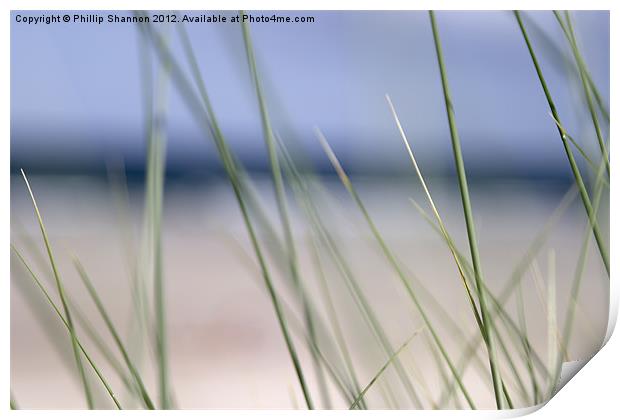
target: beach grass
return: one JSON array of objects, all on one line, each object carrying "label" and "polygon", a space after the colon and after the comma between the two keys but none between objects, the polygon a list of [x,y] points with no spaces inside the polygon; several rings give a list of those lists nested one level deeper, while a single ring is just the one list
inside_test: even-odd
[{"label": "beach grass", "polygon": [[[255,135],[262,140],[268,163],[268,184],[274,194],[265,196],[224,131],[209,93],[189,32],[182,23],[173,28],[148,24],[139,26],[146,137],[146,155],[141,244],[134,242],[124,168],[117,169],[115,196],[123,210],[119,223],[130,279],[130,332],[125,339],[97,287],[98,272],[91,277],[78,255],[72,255],[73,266],[106,329],[97,329],[92,315],[83,310],[74,290],[67,290],[29,178],[21,171],[40,231],[44,251],[26,234],[19,237],[42,270],[50,270],[60,305],[25,256],[12,242],[11,249],[69,336],[74,364],[87,409],[98,408],[92,386],[101,385],[116,408],[179,409],[172,381],[168,311],[169,278],[165,278],[166,240],[164,236],[168,127],[166,123],[171,93],[173,89],[200,127],[206,140],[212,141],[242,221],[245,241],[231,240],[233,251],[268,299],[291,366],[291,382],[283,386],[295,406],[303,399],[306,409],[373,409],[381,404],[390,408],[481,408],[483,395],[466,375],[471,366],[498,410],[541,404],[553,395],[563,361],[568,358],[592,235],[605,270],[610,273],[608,250],[598,221],[600,206],[610,186],[609,143],[604,139],[610,115],[586,63],[570,12],[553,12],[568,45],[598,149],[594,153],[571,135],[562,123],[521,12],[513,13],[564,148],[574,182],[527,248],[500,292],[493,292],[486,281],[474,208],[448,75],[453,72],[445,60],[436,13],[428,11],[441,94],[450,135],[451,152],[467,251],[460,250],[455,236],[449,230],[431,191],[432,179],[424,177],[414,140],[409,140],[392,99],[386,94],[388,108],[404,146],[403,156],[411,162],[426,205],[420,205],[416,197],[402,196],[403,202],[411,201],[420,216],[451,255],[438,263],[453,266],[456,287],[445,293],[459,293],[471,312],[464,316],[455,315],[429,290],[425,278],[419,279],[379,225],[355,182],[318,127],[314,132],[333,171],[329,174],[314,172],[305,153],[290,147],[294,139],[280,136],[270,112],[272,108],[250,23],[240,23],[239,30],[262,132]],[[409,338],[394,338],[379,306],[359,273],[358,261],[349,255],[327,207],[340,204],[326,178],[334,172],[351,202],[346,217],[360,220],[365,228],[357,230],[388,267],[415,316],[400,321]],[[560,256],[549,250],[546,275],[537,263],[554,227],[578,194],[584,207],[587,225],[575,267],[564,318],[557,316],[559,303],[557,266]],[[546,316],[547,358],[540,357],[540,347],[533,344],[523,280],[531,270]],[[123,386],[123,404],[106,379],[108,366]],[[595,177],[589,187],[574,155],[578,154]],[[433,367],[420,367],[417,355],[428,351]],[[155,353],[150,365],[144,356],[143,344]],[[156,386],[146,380],[149,370],[156,374]],[[12,389],[10,408],[18,408]],[[181,49],[173,48],[177,36]],[[276,207],[275,218],[267,209]],[[516,315],[508,307],[513,302]],[[301,228],[297,229],[296,210]]]}]

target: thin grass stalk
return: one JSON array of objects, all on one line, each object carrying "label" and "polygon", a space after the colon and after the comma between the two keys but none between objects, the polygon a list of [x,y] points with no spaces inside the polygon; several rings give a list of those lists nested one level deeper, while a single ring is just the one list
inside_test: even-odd
[{"label": "thin grass stalk", "polygon": [[[432,356],[444,388],[444,390],[452,386],[450,380],[450,375],[447,371],[444,365],[441,357],[434,349],[434,344],[431,337],[430,338],[428,334],[424,334],[425,340],[427,345],[429,349],[429,352]],[[456,408],[461,410],[463,407],[461,401],[459,397],[456,393],[451,393],[452,399]],[[437,397],[437,402],[435,402],[435,407],[439,409],[445,408],[449,401],[444,404],[440,399],[441,398],[441,394]]]},{"label": "thin grass stalk", "polygon": [[[556,288],[555,267],[549,267],[550,272],[547,281],[547,322],[548,358],[548,363],[551,369],[555,369],[557,363],[556,359],[559,357],[562,347],[557,345],[560,341],[558,335],[558,327],[556,311]],[[555,381],[550,381],[547,395],[550,399],[552,395],[553,389],[556,385]]]},{"label": "thin grass stalk", "polygon": [[[395,401],[392,395],[388,393],[384,383],[380,381],[377,384],[378,387],[378,391],[382,398],[388,408],[389,409],[394,410],[398,410],[398,405]],[[360,401],[360,405],[361,407],[361,403]]]},{"label": "thin grass stalk", "polygon": [[[152,173],[147,170],[145,184],[144,202],[141,231],[140,245],[136,259],[135,279],[132,288],[135,316],[138,333],[128,337],[137,341],[133,351],[138,354],[142,354],[144,343],[147,347],[147,353],[155,356],[157,352],[156,345],[157,339],[153,328],[154,322],[154,309],[150,294],[151,288],[150,282],[152,275],[150,269],[152,254],[151,244],[152,240],[151,222],[152,218],[152,206],[148,205],[149,201],[153,195],[154,184]],[[154,77],[153,65],[149,51],[149,41],[144,31],[138,31],[140,50],[139,62],[140,66],[141,85],[144,114],[144,124],[145,142],[147,149],[147,156],[149,156],[149,145],[153,136],[154,128]]]},{"label": "thin grass stalk", "polygon": [[[458,339],[464,344],[463,351],[473,353],[472,357],[479,376],[484,379],[487,377],[488,369],[485,363],[476,351],[477,345],[474,347],[467,336],[466,337],[461,326],[452,318],[448,312],[425,286],[422,282],[415,277],[401,260],[400,263],[411,282],[413,287],[416,291],[420,300],[425,302],[426,306],[430,307],[430,311],[434,311],[437,316],[441,318],[442,326],[448,329],[452,337]],[[436,233],[440,233],[438,227]],[[438,407],[444,406],[438,403]],[[431,220],[429,215],[429,220]]]},{"label": "thin grass stalk", "polygon": [[[439,409],[439,407],[435,401],[430,387],[423,373],[416,362],[414,354],[408,354],[408,358],[411,371],[414,378],[419,383],[424,395],[428,401],[430,407],[434,410]],[[445,374],[444,370],[440,374]]]},{"label": "thin grass stalk", "polygon": [[141,377],[138,371],[131,360],[118,332],[106,310],[104,305],[97,292],[84,267],[78,259],[74,256],[74,265],[83,283],[96,306],[122,356],[125,363],[139,390],[140,395],[143,400],[146,407],[151,410],[155,408]]},{"label": "thin grass stalk", "polygon": [[[577,193],[576,185],[572,185],[565,194],[545,224],[532,241],[523,256],[515,267],[510,280],[502,292],[495,298],[493,294],[487,290],[493,304],[492,310],[494,318],[498,313],[501,319],[505,321],[507,328],[514,330],[519,335],[518,328],[514,322],[507,322],[504,313],[503,306],[510,297],[517,286],[523,278],[528,266],[540,251],[553,227],[574,199]],[[472,346],[467,348],[472,350],[466,350],[459,366],[461,371],[469,363],[469,359],[475,354],[475,350],[480,343],[479,337],[476,337]],[[544,378],[553,379],[545,364],[532,348],[531,351],[536,367],[543,371]],[[440,237],[444,238],[439,229],[421,207],[414,202],[414,206],[433,228],[437,232]],[[531,346],[527,337],[521,337],[524,349],[531,348]],[[457,254],[462,258],[462,254]]]},{"label": "thin grass stalk", "polygon": [[[147,321],[148,307],[146,303],[146,292],[143,281],[143,277],[132,233],[133,227],[130,219],[129,194],[123,166],[119,171],[123,175],[119,175],[109,168],[108,175],[111,187],[111,192],[117,208],[117,213],[121,228],[120,234],[121,244],[125,250],[126,260],[130,284],[130,291],[132,304],[127,314],[128,326],[125,339],[127,351],[130,359],[134,360],[134,365],[138,373],[140,373],[145,333],[150,344],[156,340],[149,340],[150,325]],[[130,382],[131,391],[139,398],[144,406],[144,401],[137,386],[134,382]]]},{"label": "thin grass stalk", "polygon": [[[526,361],[527,369],[530,375],[531,380],[532,394],[532,401],[535,406],[539,403],[539,388],[535,377],[534,368],[531,356],[531,348],[527,346],[525,347],[526,353]],[[525,309],[522,285],[520,281],[517,290],[517,308],[519,324],[521,330],[524,336],[528,337],[527,326],[527,322],[525,316]]]},{"label": "thin grass stalk", "polygon": [[[311,236],[311,252],[318,275],[319,282],[319,289],[321,293],[323,303],[327,310],[328,315],[340,353],[346,366],[350,381],[357,396],[361,392],[361,388],[359,384],[353,363],[338,316],[329,288],[322,265],[317,243],[315,238]],[[366,408],[365,400],[362,398],[359,403],[359,406],[364,409]]]},{"label": "thin grass stalk", "polygon": [[87,317],[81,310],[72,300],[68,294],[67,297],[68,302],[73,314],[74,314],[78,324],[82,327],[86,335],[93,343],[96,348],[118,376],[129,393],[133,396],[140,398],[139,391],[136,386],[134,381],[127,375],[121,363],[99,334],[96,328],[89,322]]},{"label": "thin grass stalk", "polygon": [[[559,129],[561,130],[563,134],[572,144],[587,163],[590,168],[595,175],[597,170],[597,166],[582,147],[578,143],[566,130],[560,123],[560,122],[554,119],[553,114],[549,113],[551,117],[554,121]],[[609,188],[609,184],[607,180],[603,179],[602,181],[605,186]]]},{"label": "thin grass stalk", "polygon": [[[340,251],[340,249],[329,228],[325,226],[313,201],[309,198],[311,194],[306,181],[302,178],[284,145],[280,142],[287,174],[291,179],[298,200],[302,207],[311,226],[330,254],[331,258],[345,282],[345,285],[362,317],[380,346],[388,358],[395,352],[388,338],[370,304],[365,294],[358,283],[349,264]],[[400,380],[403,385],[409,392],[409,397],[414,398],[415,391],[401,363],[396,359],[394,364]],[[390,384],[386,383],[386,387],[390,392]]]},{"label": "thin grass stalk", "polygon": [[572,20],[568,11],[564,12],[566,22],[563,21],[558,11],[553,12],[561,27],[569,44],[578,68],[584,94],[590,115],[595,131],[600,151],[604,160],[608,178],[610,173],[610,164],[607,158],[608,154],[603,137],[602,131],[599,122],[597,112],[594,106],[591,90],[586,75],[587,71],[587,67],[580,51],[572,23]]},{"label": "thin grass stalk", "polygon": [[[440,229],[442,235],[443,235],[458,269],[461,279],[466,291],[472,311],[475,317],[476,323],[483,337],[485,337],[486,333],[472,294],[463,268],[459,257],[435,204],[431,194],[415,158],[411,147],[390,97],[386,95],[387,101],[401,136],[418,177],[423,188],[428,201],[432,209]],[[504,347],[510,366],[517,376],[519,383],[522,387],[522,383],[515,368],[510,355]],[[502,381],[502,389],[510,408],[512,408],[512,402],[506,387]]]},{"label": "thin grass stalk", "polygon": [[[91,340],[97,349],[110,365],[119,377],[128,390],[132,393],[137,392],[134,384],[126,374],[119,361],[100,335],[95,327],[90,322],[79,306],[77,305],[69,292],[65,289],[65,295],[67,302],[72,314],[80,327],[84,330],[85,335]],[[33,240],[27,232],[22,232],[23,237],[22,241],[27,250],[35,260],[35,265],[42,269],[47,267],[45,257],[36,245]]]},{"label": "thin grass stalk", "polygon": [[[609,275],[609,257],[602,237],[599,229],[596,212],[595,213],[582,177],[567,140],[558,126],[558,132],[563,145],[585,209],[593,231],[601,257],[608,275]],[[528,50],[553,117],[557,122],[561,122],[556,108],[538,62],[537,56],[534,51],[523,23],[519,11],[514,11],[515,16]]]},{"label": "thin grass stalk", "polygon": [[305,378],[291,337],[267,266],[266,261],[249,214],[242,190],[238,168],[219,127],[197,64],[189,55],[191,70],[198,84],[200,97],[196,97],[187,79],[178,64],[174,61],[168,48],[162,41],[160,36],[148,25],[141,25],[153,43],[159,59],[170,62],[170,71],[181,92],[183,99],[187,101],[190,108],[196,115],[199,121],[210,133],[216,145],[217,150],[234,192],[235,198],[239,206],[246,229],[261,269],[261,273],[270,297],[279,326],[301,387],[307,389]]},{"label": "thin grass stalk", "polygon": [[[45,287],[38,278],[19,251],[11,243],[11,249],[16,255],[27,270],[37,286],[41,291],[48,302],[54,311],[60,319],[67,330],[70,331],[70,327],[68,322],[62,314],[59,308],[54,302]],[[76,335],[75,340],[76,346],[86,359],[101,382],[117,408],[118,409],[122,409],[122,408],[113,391],[97,366],[83,347],[78,337]]]},{"label": "thin grass stalk", "polygon": [[501,393],[501,377],[497,363],[493,332],[493,320],[489,315],[486,303],[486,294],[482,272],[471,206],[467,181],[458,132],[456,127],[455,116],[448,84],[442,49],[434,12],[429,10],[430,19],[438,64],[442,83],[446,111],[451,135],[452,145],[463,208],[471,256],[473,264],[481,318],[484,329],[485,342],[489,357],[489,362],[494,389],[496,405],[498,409],[504,409]]},{"label": "thin grass stalk", "polygon": [[[411,201],[420,213],[431,226],[442,238],[446,242],[461,273],[462,279],[465,284],[468,284],[468,275],[465,271],[473,273],[473,269],[467,265],[465,258],[456,247],[453,240],[445,227],[441,228],[441,218],[438,219],[439,228],[416,202],[412,199]],[[499,349],[502,350],[519,386],[522,392],[526,392],[523,383],[511,355],[499,331],[497,331],[497,341],[499,345]],[[510,409],[513,408],[513,403],[507,388],[502,379],[502,391]],[[475,346],[469,345],[466,348],[466,352],[475,352],[477,349],[477,343]],[[483,339],[484,335],[481,322],[476,322]],[[424,182],[420,172],[419,174],[423,183]],[[492,295],[487,289],[487,294]],[[438,214],[437,212],[436,219]]]},{"label": "thin grass stalk", "polygon": [[[328,251],[331,258],[344,281],[345,285],[355,304],[364,322],[370,330],[373,337],[386,355],[393,355],[393,348],[376,314],[372,308],[367,297],[358,283],[349,264],[340,251],[337,243],[329,231],[320,219],[315,209],[305,201],[304,205],[307,216],[315,232]],[[411,393],[412,385],[400,361],[395,359],[394,363],[400,380],[404,387],[410,391],[409,396],[415,395]],[[388,395],[392,398],[393,394],[390,383],[385,384]],[[422,402],[412,397],[415,405]]]},{"label": "thin grass stalk", "polygon": [[[571,341],[575,314],[583,276],[587,259],[590,237],[589,233],[585,233],[582,248],[578,259],[574,277],[571,288],[570,296],[562,334],[562,338],[559,343],[561,353],[567,353]],[[595,184],[594,199],[594,210],[597,211],[602,197],[603,186],[601,180],[605,171],[604,158],[600,165]],[[556,363],[553,373],[554,375],[552,383],[552,387],[556,385],[559,379],[561,371],[562,359],[563,358],[559,357],[555,359]],[[589,223],[588,230],[592,228],[591,223]]]},{"label": "thin grass stalk", "polygon": [[[285,248],[287,253],[290,275],[301,299],[305,318],[310,338],[316,341],[316,333],[307,298],[302,285],[298,265],[298,258],[287,208],[285,189],[276,148],[276,144],[265,97],[262,89],[248,23],[242,20],[242,30],[247,59],[255,90],[260,112],[265,144],[267,150],[278,211],[284,235]],[[315,353],[311,352],[322,398],[328,409],[331,404],[324,380],[324,376]],[[309,408],[313,409],[313,403],[309,390],[304,389],[304,397]],[[244,15],[241,10],[239,16]]]},{"label": "thin grass stalk", "polygon": [[[160,36],[149,28],[145,28],[155,48],[160,60],[169,60],[173,63],[172,68],[172,72],[175,82],[179,88],[183,98],[197,118],[202,127],[210,133],[214,140],[219,153],[221,157],[230,180],[233,185],[233,189],[238,200],[246,194],[247,189],[243,172],[242,167],[236,160],[224,142],[215,118],[213,110],[206,94],[206,90],[199,71],[189,43],[185,42],[184,48],[188,54],[192,71],[201,92],[201,98],[196,97],[187,79],[167,48],[162,42]],[[247,204],[245,202],[240,205],[246,223],[245,216],[250,216],[247,212]],[[185,39],[181,31],[181,40]],[[251,197],[245,197],[246,201]],[[206,109],[202,108],[203,103]],[[206,119],[204,113],[206,110]]]},{"label": "thin grass stalk", "polygon": [[[147,176],[151,188],[147,193],[147,210],[150,214],[149,223],[151,259],[151,271],[153,278],[156,351],[158,367],[158,378],[160,405],[163,410],[171,408],[166,315],[165,290],[165,284],[163,276],[163,253],[162,249],[163,197],[164,191],[166,135],[165,118],[167,111],[167,90],[170,68],[170,61],[164,61],[159,67],[159,71],[154,103],[153,125],[148,145]],[[169,43],[166,35],[164,42]]]},{"label": "thin grass stalk", "polygon": [[372,378],[370,381],[356,398],[349,408],[349,409],[353,409],[357,407],[360,401],[377,380],[389,366],[399,355],[407,346],[418,334],[424,327],[419,329],[398,348],[394,353]]},{"label": "thin grass stalk", "polygon": [[[267,249],[277,262],[284,261],[284,269],[280,265],[276,265],[281,271],[284,276],[289,276],[290,272],[288,268],[288,260],[273,227],[264,212],[260,204],[255,191],[250,186],[248,181],[242,184],[248,205],[254,213],[258,224],[263,230],[263,234],[267,237],[266,241]],[[307,308],[311,314],[312,318],[318,327],[315,331],[321,331],[326,332],[327,328],[321,323],[321,319],[310,304]],[[318,336],[309,341],[316,341],[308,346],[314,358],[317,356],[317,361],[322,362],[323,358],[319,353],[321,352],[318,347]],[[284,168],[288,176],[290,176],[290,172],[286,158]],[[301,194],[297,186],[293,184],[293,190],[296,196]],[[297,295],[298,289],[296,288],[292,291]],[[329,370],[329,366],[324,367]],[[291,284],[287,282],[286,285]]]},{"label": "thin grass stalk", "polygon": [[[355,304],[363,320],[368,327],[379,346],[388,357],[393,353],[393,348],[367,297],[358,283],[353,271],[346,259],[342,254],[336,241],[333,237],[330,231],[323,223],[319,215],[317,210],[306,196],[302,194],[300,200],[312,227],[326,249],[344,281],[345,285]],[[407,376],[402,365],[397,358],[394,362],[400,381],[406,389],[411,389],[412,385]],[[391,397],[393,394],[390,383],[385,384],[387,393]],[[408,395],[412,396],[411,391]]]},{"label": "thin grass stalk", "polygon": [[71,312],[66,300],[63,284],[53,255],[51,245],[35,198],[29,182],[23,169],[20,170],[26,185],[33,205],[45,246],[56,284],[57,289],[66,319],[71,340],[71,344],[75,359],[77,368],[82,384],[88,408],[93,410],[94,404],[92,394],[84,369],[80,355],[77,346],[77,336],[71,315]]},{"label": "thin grass stalk", "polygon": [[[448,236],[447,230],[433,200],[429,190],[420,170],[412,150],[394,106],[388,94],[385,95],[385,96],[402,139],[406,147],[408,153],[426,196],[443,235],[447,238]],[[470,288],[466,279],[464,271],[456,254],[453,246],[449,246],[450,251],[456,264],[461,279],[465,289],[475,318],[479,328],[484,328],[475,302]]]},{"label": "thin grass stalk", "polygon": [[470,395],[458,374],[447,352],[433,326],[429,318],[401,268],[396,258],[385,242],[378,229],[367,211],[365,206],[353,186],[350,180],[327,141],[321,132],[317,130],[317,136],[324,150],[341,181],[349,193],[360,210],[372,233],[391,266],[399,277],[414,305],[418,311],[435,342],[439,350],[449,366],[463,394],[471,408],[475,410],[475,405]]},{"label": "thin grass stalk", "polygon": [[[552,49],[555,54],[563,59],[564,63],[571,64],[574,62],[569,55],[565,53],[563,48],[534,20],[527,15],[522,15],[524,22],[536,32],[533,36],[539,36],[543,42]],[[586,77],[588,85],[592,92],[598,109],[605,120],[608,124],[610,119],[608,106],[606,105],[598,88],[592,78],[587,68],[586,69]],[[574,66],[570,65],[569,69],[574,73],[574,76],[579,77],[579,70],[576,65]]]},{"label": "thin grass stalk", "polygon": [[[541,304],[545,311],[547,319],[547,327],[553,326],[552,330],[555,331],[555,340],[558,344],[562,342],[561,332],[557,324],[557,299],[555,290],[557,282],[555,272],[555,268],[547,267],[548,274],[544,277],[536,260],[532,264],[533,279],[535,280]],[[562,357],[566,360],[570,360],[568,352],[563,352]],[[555,345],[553,346],[558,352],[558,349],[565,349],[565,346],[559,346]],[[548,364],[548,366],[554,366],[554,364]],[[549,252],[551,254],[553,250],[552,248]],[[551,315],[553,318],[549,319]],[[554,283],[550,286],[548,285]]]},{"label": "thin grass stalk", "polygon": [[[352,389],[346,378],[328,359],[318,347],[311,349],[315,351],[321,363],[323,363],[327,372],[333,380],[336,386],[346,401],[353,401],[354,397],[359,394],[359,389]],[[307,342],[309,347],[316,345],[305,332],[302,322],[296,318],[295,314],[290,305],[287,305],[285,300],[280,298],[283,309],[287,315],[287,319],[290,319],[292,330],[295,332]],[[255,261],[249,256],[237,241],[232,241],[232,243],[239,252],[240,257],[246,267],[254,272],[260,270],[256,265]],[[266,290],[261,287],[261,292]]]}]

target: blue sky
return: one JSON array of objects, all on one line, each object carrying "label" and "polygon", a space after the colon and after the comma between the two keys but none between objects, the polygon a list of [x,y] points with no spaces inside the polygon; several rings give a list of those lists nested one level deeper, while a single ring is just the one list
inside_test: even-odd
[{"label": "blue sky", "polygon": [[[250,27],[275,126],[286,141],[299,140],[312,157],[323,159],[311,129],[320,127],[346,164],[359,168],[393,168],[407,165],[402,145],[384,99],[385,92],[391,95],[414,147],[429,171],[451,167],[450,140],[429,20],[426,12],[299,12],[290,15],[314,15],[314,24],[255,24]],[[26,25],[15,21],[16,14],[36,16],[42,12],[12,12],[11,35],[11,142],[13,163],[33,167],[52,166],[88,169],[101,163],[105,157],[122,156],[139,166],[144,154],[144,107],[142,101],[138,30],[131,24],[76,24]],[[512,168],[566,170],[565,157],[516,21],[510,12],[439,12],[437,16],[466,163],[474,167],[510,172]],[[245,160],[260,166],[264,153],[259,114],[245,58],[240,27],[236,24],[192,24],[187,27],[223,130],[234,148]],[[568,66],[549,48],[534,23],[567,54],[566,43],[551,12],[531,12],[526,22],[564,124],[583,144],[595,145],[594,136]],[[188,167],[212,164],[215,152],[173,87],[170,97],[168,154],[171,164],[182,162]],[[609,15],[605,12],[580,12],[574,14],[577,33],[593,77],[606,99],[609,91]],[[180,45],[174,31],[173,49],[182,60]]]}]

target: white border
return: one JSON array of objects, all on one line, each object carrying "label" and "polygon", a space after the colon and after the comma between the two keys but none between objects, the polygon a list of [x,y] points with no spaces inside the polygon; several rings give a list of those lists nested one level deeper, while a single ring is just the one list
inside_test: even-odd
[{"label": "white border", "polygon": [[[10,43],[10,9],[33,10],[44,9],[91,10],[125,9],[226,10],[269,10],[273,9],[298,10],[338,10],[345,9],[386,10],[417,9],[456,9],[485,10],[518,8],[531,10],[560,9],[582,10],[589,9],[602,9],[611,10],[611,75],[618,73],[617,56],[614,52],[618,31],[615,2],[602,0],[577,1],[573,0],[555,1],[528,0],[514,1],[424,1],[408,2],[389,0],[374,2],[363,0],[352,2],[325,0],[287,2],[279,0],[249,1],[230,1],[216,0],[207,2],[194,0],[162,1],[126,0],[96,1],[82,2],[73,0],[55,1],[31,0],[3,0],[0,4],[3,14],[0,35],[0,56],[3,64],[0,69],[4,95],[1,102],[0,127],[2,133],[1,152],[3,167],[1,174],[0,193],[5,202],[0,207],[5,250],[0,257],[4,275],[0,287],[0,337],[5,337],[0,347],[0,417],[19,418],[43,417],[51,419],[80,419],[86,414],[82,411],[8,411],[8,399],[10,387],[10,343],[9,242],[10,233],[9,188],[10,67],[8,63]],[[583,370],[542,409],[533,414],[533,418],[583,418],[588,415],[597,418],[617,418],[618,412],[616,403],[620,365],[620,340],[617,335],[611,336],[618,315],[618,283],[612,275],[611,294],[611,315],[606,345]],[[299,418],[319,415],[326,418],[338,418],[342,416],[366,417],[379,415],[383,418],[409,417],[413,415],[417,418],[502,418],[525,414],[533,410],[503,413],[491,411],[443,411],[439,412],[419,411],[413,413],[408,411],[370,412],[323,411],[319,412],[292,411],[186,411],[168,412],[125,412],[103,411],[88,413],[95,418],[106,418],[119,416],[136,418],[157,417],[172,414],[176,417],[190,418],[202,418],[206,415],[226,419],[249,414],[258,419]],[[611,258],[614,267],[617,254],[613,244],[618,232],[618,224],[611,218]],[[610,81],[612,121],[615,117],[617,85],[612,77]],[[617,207],[616,181],[613,179],[611,194],[611,215]],[[616,178],[616,171],[612,171],[612,178]]]}]

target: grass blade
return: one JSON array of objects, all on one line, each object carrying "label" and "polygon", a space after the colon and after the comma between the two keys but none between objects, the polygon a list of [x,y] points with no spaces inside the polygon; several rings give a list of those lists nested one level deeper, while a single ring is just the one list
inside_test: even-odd
[{"label": "grass blade", "polygon": [[[603,262],[608,275],[609,275],[609,259],[606,247],[601,236],[596,215],[591,202],[582,177],[566,138],[563,134],[559,126],[558,131],[563,145],[585,209]],[[545,80],[537,58],[520,15],[520,11],[513,11],[527,47],[549,107],[554,119],[558,122],[561,121]]]},{"label": "grass blade", "polygon": [[20,170],[27,187],[35,212],[39,226],[56,283],[57,290],[60,297],[68,328],[71,339],[71,343],[79,375],[81,379],[86,400],[89,409],[94,409],[92,393],[86,377],[81,358],[78,350],[76,333],[68,304],[67,303],[62,282],[52,251],[51,245],[35,198],[29,182],[23,169]]},{"label": "grass blade", "polygon": [[[574,321],[578,298],[580,293],[583,275],[587,259],[590,240],[589,232],[585,232],[584,238],[580,254],[577,263],[571,289],[568,306],[561,338],[558,343],[562,354],[566,354],[571,341]],[[596,179],[594,195],[594,211],[597,212],[602,197],[603,185],[602,181],[605,170],[605,160],[602,159]],[[556,385],[560,376],[563,357],[556,357],[555,361],[556,363],[553,373],[552,387]],[[587,230],[592,228],[591,221],[588,225]]]},{"label": "grass blade", "polygon": [[190,84],[178,64],[172,59],[172,55],[160,36],[147,24],[144,29],[152,42],[160,60],[171,62],[170,70],[181,92],[182,96],[196,115],[201,125],[209,131],[215,143],[218,153],[230,182],[255,254],[260,266],[262,276],[270,297],[279,326],[300,384],[305,384],[305,380],[299,359],[274,287],[264,254],[249,213],[243,191],[241,170],[236,161],[225,140],[209,98],[207,90],[188,38],[186,38],[183,47],[190,61],[190,67],[199,89],[199,97],[195,97]]},{"label": "grass blade", "polygon": [[[364,321],[368,326],[377,342],[387,357],[393,354],[394,350],[366,295],[360,286],[347,260],[342,253],[330,230],[325,224],[320,216],[318,208],[311,198],[310,190],[307,180],[303,179],[291,158],[283,147],[283,153],[287,175],[291,178],[297,198],[312,228],[322,243],[329,252],[330,257],[336,266],[350,294]],[[396,359],[394,364],[403,385],[407,390],[412,401],[417,407],[420,399],[416,400],[414,395],[415,391],[401,363]],[[386,383],[387,394],[391,396],[390,385]]]},{"label": "grass blade", "polygon": [[[84,330],[85,335],[91,340],[96,348],[117,374],[129,392],[135,395],[136,391],[135,385],[125,372],[121,362],[117,358],[105,342],[95,327],[74,300],[69,292],[65,289],[65,295],[67,302],[72,314],[80,327]],[[22,229],[17,229],[21,231],[20,235],[25,248],[31,255],[35,261],[34,264],[42,270],[47,269],[46,258],[43,252],[41,252],[30,235]],[[35,302],[28,298],[28,303],[34,308]],[[29,297],[27,293],[23,295]]]},{"label": "grass blade", "polygon": [[142,379],[136,368],[132,362],[126,349],[122,342],[120,336],[106,310],[104,305],[83,266],[78,259],[74,256],[74,265],[81,279],[98,310],[117,346],[125,362],[130,373],[135,381],[145,405],[149,409],[155,409],[154,405],[145,387]]},{"label": "grass blade", "polygon": [[464,270],[458,257],[449,235],[432,197],[422,174],[416,160],[410,145],[390,97],[386,93],[386,99],[396,123],[402,139],[405,145],[419,180],[424,190],[425,194],[440,228],[442,235],[446,238],[450,251],[458,269],[461,280],[467,293],[472,310],[479,328],[484,328],[473,297],[465,275]]},{"label": "grass blade", "polygon": [[[555,267],[550,264],[549,269],[550,270],[547,281],[547,313],[548,365],[553,370],[557,364],[556,358],[558,358],[561,350],[558,344],[558,328],[556,312],[556,290]],[[548,391],[547,396],[550,398],[556,382],[550,381],[550,388]]]},{"label": "grass blade", "polygon": [[610,171],[610,164],[607,158],[608,154],[603,138],[602,131],[598,119],[597,113],[593,103],[592,95],[586,74],[588,73],[587,68],[579,48],[569,12],[565,11],[565,23],[562,19],[558,11],[553,12],[561,27],[569,43],[578,68],[583,90],[590,115],[595,131],[598,143],[605,165],[608,178]]},{"label": "grass blade", "polygon": [[458,132],[456,124],[443,56],[443,54],[434,12],[429,12],[438,64],[441,78],[446,110],[450,131],[455,162],[468,238],[473,265],[481,317],[484,328],[485,342],[489,356],[489,362],[494,389],[497,409],[502,409],[504,405],[501,395],[501,377],[497,363],[494,345],[493,329],[493,320],[489,316],[486,304],[486,294],[479,255],[467,181]]},{"label": "grass blade", "polygon": [[[559,121],[555,120],[552,114],[550,113],[551,118],[553,119],[557,126],[561,131],[564,136],[570,141],[590,167],[590,168],[595,174],[597,170],[597,166],[588,155],[586,152],[570,134],[566,130]],[[607,180],[603,179],[602,183],[603,182],[605,186],[609,187]]]},{"label": "grass blade", "polygon": [[[327,358],[318,347],[313,347],[312,351],[316,352],[319,359],[324,365],[327,372],[331,377],[341,393],[344,399],[352,401],[354,397],[360,391],[351,389],[345,377]],[[312,340],[304,330],[302,322],[296,317],[294,312],[284,299],[280,298],[280,300],[283,310],[287,315],[286,316],[290,321],[291,330],[306,341],[309,347],[315,346],[316,342]],[[256,265],[254,260],[247,254],[241,245],[237,241],[233,240],[231,242],[237,250],[241,259],[246,267],[254,273],[261,270]],[[266,291],[262,286],[261,291]]]},{"label": "grass blade", "polygon": [[[39,288],[54,311],[60,319],[67,330],[70,331],[70,327],[68,322],[62,314],[59,308],[54,302],[46,289],[32,270],[19,251],[12,245],[11,246],[12,250],[20,260],[35,282],[38,288]],[[84,356],[105,388],[111,398],[118,409],[122,409],[122,408],[114,393],[96,365],[84,348],[77,337],[75,337],[76,348],[78,348]]]},{"label": "grass blade", "polygon": [[[287,254],[291,278],[302,300],[304,315],[311,340],[316,340],[315,328],[309,308],[309,303],[303,290],[299,272],[297,253],[288,214],[283,179],[277,154],[275,139],[268,112],[266,102],[258,73],[257,66],[248,23],[242,19],[242,30],[247,59],[259,105],[265,143],[267,150],[278,211],[284,235],[284,241]],[[313,359],[322,397],[328,409],[331,405],[323,374],[315,354],[313,352]],[[314,407],[307,384],[300,380],[305,400],[309,410]],[[238,15],[244,15],[241,10]]]},{"label": "grass blade", "polygon": [[[532,30],[534,37],[538,36],[544,49],[548,52],[547,57],[557,62],[559,66],[568,64],[568,68],[571,72],[571,76],[579,77],[579,68],[575,65],[574,67],[570,55],[565,53],[563,48],[557,43],[555,39],[548,34],[536,21],[526,14],[522,16],[524,21]],[[594,96],[597,106],[606,122],[609,123],[610,117],[608,107],[595,83],[592,78],[590,73],[586,70],[586,77],[588,84]]]},{"label": "grass blade", "polygon": [[[535,375],[531,354],[531,348],[527,345],[525,349],[526,353],[526,359],[527,369],[531,379],[532,393],[532,401],[535,406],[539,403],[539,390]],[[517,306],[519,326],[524,336],[528,337],[527,322],[525,316],[525,307],[523,295],[523,289],[520,281],[517,290]]]},{"label": "grass blade", "polygon": [[422,327],[415,332],[410,338],[405,341],[387,361],[373,377],[371,380],[356,398],[352,404],[349,409],[353,409],[358,405],[360,401],[377,380],[381,375],[387,368],[398,356],[406,347],[418,334],[424,327]]},{"label": "grass blade", "polygon": [[325,152],[341,181],[349,193],[360,210],[373,235],[390,264],[398,276],[417,310],[421,316],[436,344],[450,368],[463,394],[471,408],[475,410],[475,405],[472,399],[457,372],[447,352],[434,328],[431,323],[429,318],[405,275],[396,258],[387,245],[373,221],[347,175],[327,141],[321,132],[317,130],[317,136]]},{"label": "grass blade", "polygon": [[[316,240],[313,236],[311,239],[311,248],[312,256],[314,260],[314,264],[318,272],[319,284],[323,302],[326,307],[327,311],[334,333],[338,347],[342,356],[350,378],[351,383],[355,392],[359,395],[361,389],[357,378],[352,360],[337,313],[322,266],[317,244]],[[366,408],[363,398],[358,402],[362,408]]]}]

